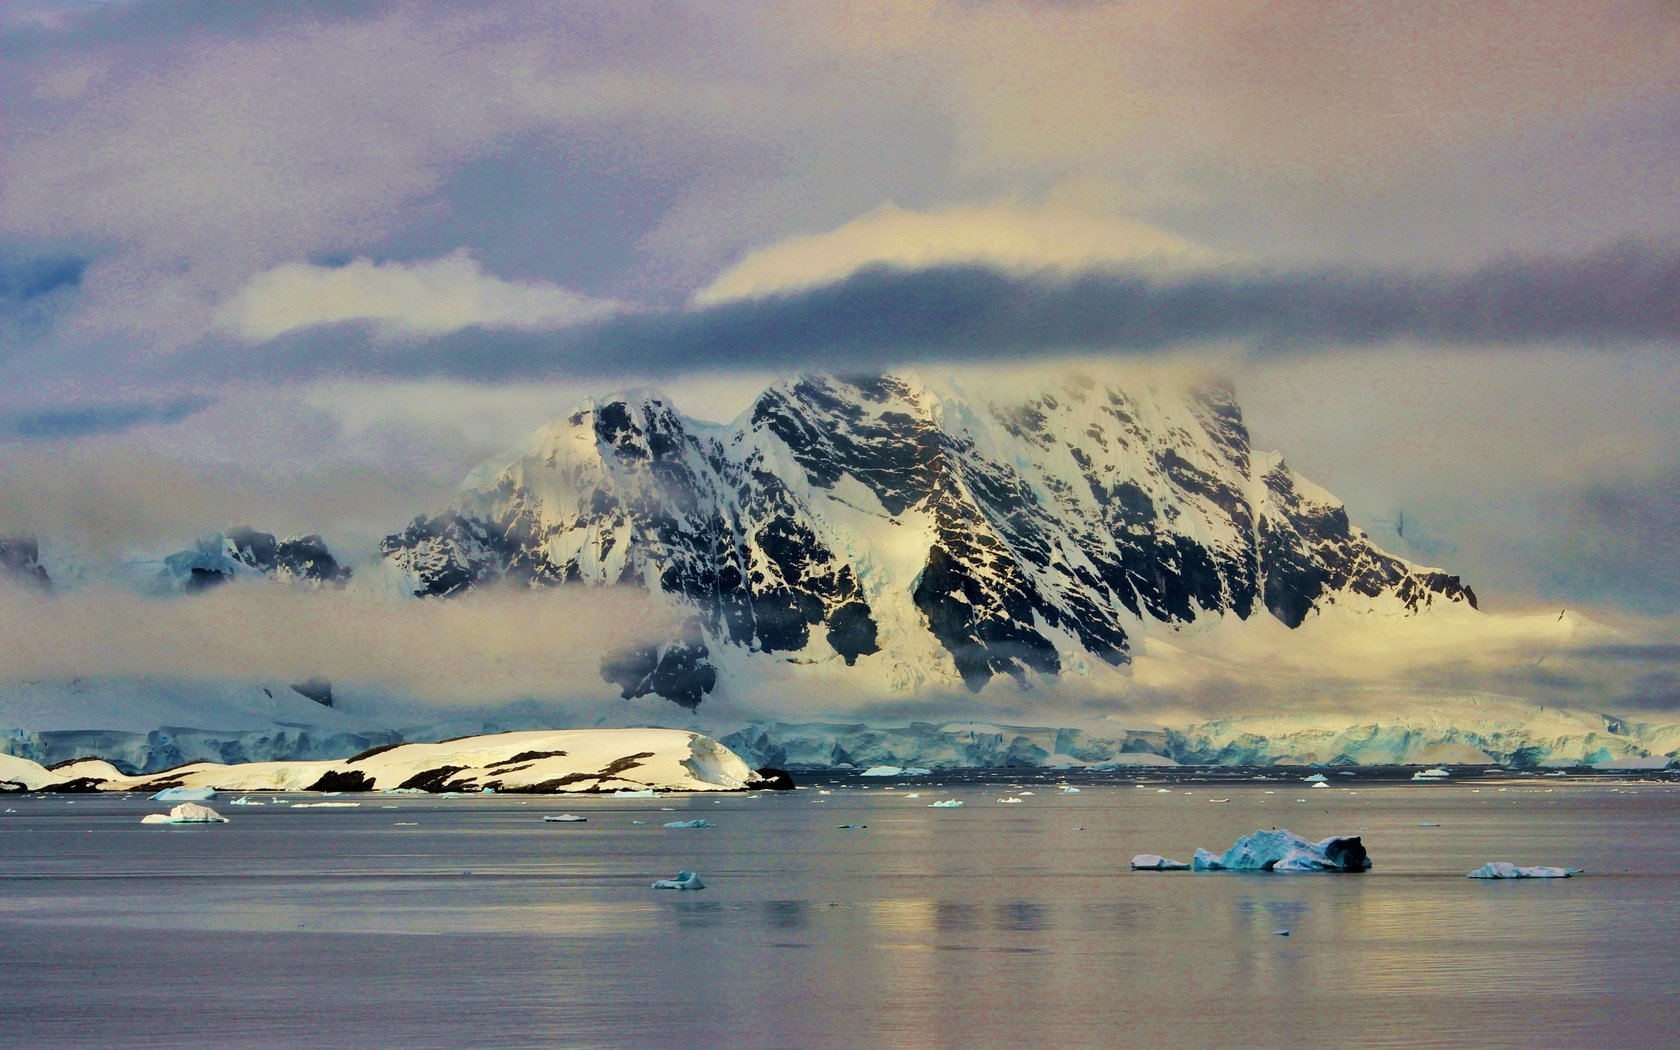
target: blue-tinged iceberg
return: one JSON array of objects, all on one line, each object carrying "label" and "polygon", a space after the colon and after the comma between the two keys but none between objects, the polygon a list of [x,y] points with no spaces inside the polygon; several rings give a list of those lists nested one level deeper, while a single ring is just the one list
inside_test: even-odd
[{"label": "blue-tinged iceberg", "polygon": [[208,801],[217,798],[217,790],[209,787],[192,787],[178,786],[160,790],[149,796],[149,800],[156,801],[185,802],[189,801],[196,802]]},{"label": "blue-tinged iceberg", "polygon": [[1359,836],[1332,836],[1315,843],[1284,829],[1257,830],[1241,838],[1223,854],[1216,855],[1205,849],[1197,849],[1192,862],[1193,871],[1334,872],[1359,872],[1371,868],[1371,862]]}]

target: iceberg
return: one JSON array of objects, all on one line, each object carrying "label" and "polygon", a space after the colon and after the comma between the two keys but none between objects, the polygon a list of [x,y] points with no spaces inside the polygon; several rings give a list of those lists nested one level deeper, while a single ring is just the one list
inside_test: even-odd
[{"label": "iceberg", "polygon": [[634,798],[651,797],[655,797],[657,793],[653,788],[646,788],[644,789],[619,789],[613,793],[613,797],[629,797]]},{"label": "iceberg", "polygon": [[1159,855],[1146,853],[1137,855],[1132,858],[1130,866],[1132,870],[1148,870],[1157,871],[1180,870],[1190,870],[1191,864],[1184,862],[1170,859]]},{"label": "iceberg", "polygon": [[1581,868],[1542,866],[1521,867],[1508,862],[1489,862],[1465,877],[1477,879],[1567,878],[1585,871]]},{"label": "iceberg", "polygon": [[556,815],[546,815],[542,818],[544,822],[586,822],[588,818],[579,815],[568,813],[564,813]]},{"label": "iceberg", "polygon": [[961,808],[964,804],[963,800],[953,799],[948,799],[931,803],[927,808]]},{"label": "iceberg", "polygon": [[226,818],[210,808],[190,802],[185,802],[172,808],[168,814],[148,814],[142,818],[142,824],[184,824],[228,822]]},{"label": "iceberg", "polygon": [[659,889],[686,890],[699,890],[705,888],[704,883],[695,872],[685,870],[678,873],[673,878],[659,880],[651,884],[652,888]]},{"label": "iceberg", "polygon": [[1451,776],[1450,771],[1439,767],[1432,767],[1414,773],[1411,779],[1415,781],[1441,780]]},{"label": "iceberg", "polygon": [[187,801],[201,802],[217,798],[217,792],[214,788],[202,787],[183,787],[179,786],[161,790],[149,796],[149,800],[154,801],[182,802]]},{"label": "iceberg", "polygon": [[1359,836],[1334,836],[1313,843],[1286,829],[1260,830],[1241,838],[1223,854],[1216,855],[1205,849],[1197,849],[1191,867],[1197,871],[1265,871],[1285,873],[1306,872],[1361,872],[1372,866]]},{"label": "iceberg", "polygon": [[700,818],[684,821],[675,821],[664,824],[663,826],[668,829],[687,829],[712,828],[717,826],[710,821]]},{"label": "iceberg", "polygon": [[894,777],[904,775],[906,771],[902,767],[891,765],[878,765],[870,767],[858,775],[862,777]]},{"label": "iceberg", "polygon": [[1322,783],[1327,782],[1327,777],[1322,774],[1314,774],[1303,778],[1303,782],[1312,783]]},{"label": "iceberg", "polygon": [[911,776],[928,776],[932,774],[932,770],[927,768],[915,766],[911,766],[904,769],[904,775]]}]

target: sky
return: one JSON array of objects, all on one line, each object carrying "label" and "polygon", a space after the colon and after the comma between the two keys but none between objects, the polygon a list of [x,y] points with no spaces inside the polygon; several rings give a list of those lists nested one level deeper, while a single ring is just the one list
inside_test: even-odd
[{"label": "sky", "polygon": [[879,3],[383,3],[376,0],[9,0],[0,10],[0,530],[102,553],[178,548],[235,520],[276,532],[316,531],[351,551],[444,504],[470,467],[592,394],[655,383],[691,414],[725,419],[774,376],[818,368],[1044,367],[1071,360],[1222,369],[1234,379],[1256,441],[1348,502],[1353,518],[1396,551],[1463,575],[1490,609],[1581,608],[1608,620],[1680,616],[1680,193],[1680,8],[1670,0],[1387,3],[1232,0],[885,0]]}]

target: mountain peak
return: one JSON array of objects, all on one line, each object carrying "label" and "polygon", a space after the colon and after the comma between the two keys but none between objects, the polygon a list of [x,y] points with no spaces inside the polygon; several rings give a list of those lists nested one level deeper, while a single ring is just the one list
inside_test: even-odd
[{"label": "mountain peak", "polygon": [[691,706],[731,674],[750,684],[752,667],[769,658],[841,674],[889,692],[948,681],[979,691],[1000,674],[1023,683],[1129,661],[1134,636],[1213,617],[1267,614],[1292,627],[1336,604],[1409,616],[1441,603],[1474,605],[1474,595],[1453,576],[1411,565],[1375,547],[1331,495],[1291,471],[1276,454],[1255,453],[1234,391],[1228,383],[1119,382],[1070,372],[928,383],[916,375],[799,375],[772,384],[733,425],[695,424],[653,391],[593,400],[542,432],[511,462],[483,472],[455,509],[386,539],[382,549],[421,595],[447,595],[508,576],[536,586],[637,584],[665,597],[685,625],[679,636],[613,662],[607,676],[629,696],[655,692]]}]

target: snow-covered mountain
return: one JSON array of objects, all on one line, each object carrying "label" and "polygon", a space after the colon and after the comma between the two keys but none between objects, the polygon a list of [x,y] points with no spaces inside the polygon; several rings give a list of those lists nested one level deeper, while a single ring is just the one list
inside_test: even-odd
[{"label": "snow-covered mountain", "polygon": [[897,374],[854,379],[811,374],[773,385],[729,426],[695,422],[658,394],[593,401],[534,435],[515,456],[479,468],[457,505],[388,537],[381,546],[387,565],[416,596],[445,597],[497,581],[643,587],[665,596],[685,626],[662,644],[609,659],[602,671],[628,698],[653,693],[695,708],[726,674],[749,680],[765,660],[848,669],[843,679],[885,695],[958,682],[976,692],[1000,674],[1027,683],[1128,663],[1138,636],[1180,630],[1198,621],[1269,616],[1292,628],[1332,605],[1408,618],[1440,606],[1474,608],[1475,596],[1456,576],[1411,564],[1378,548],[1350,522],[1342,504],[1269,453],[1252,450],[1240,409],[1228,387],[1118,386],[1075,374],[979,390]]},{"label": "snow-covered mountain", "polygon": [[319,534],[278,539],[272,534],[245,527],[235,527],[218,534],[201,538],[194,547],[166,556],[160,577],[190,594],[241,577],[260,576],[310,587],[341,587],[351,578],[352,570],[338,563]]}]

